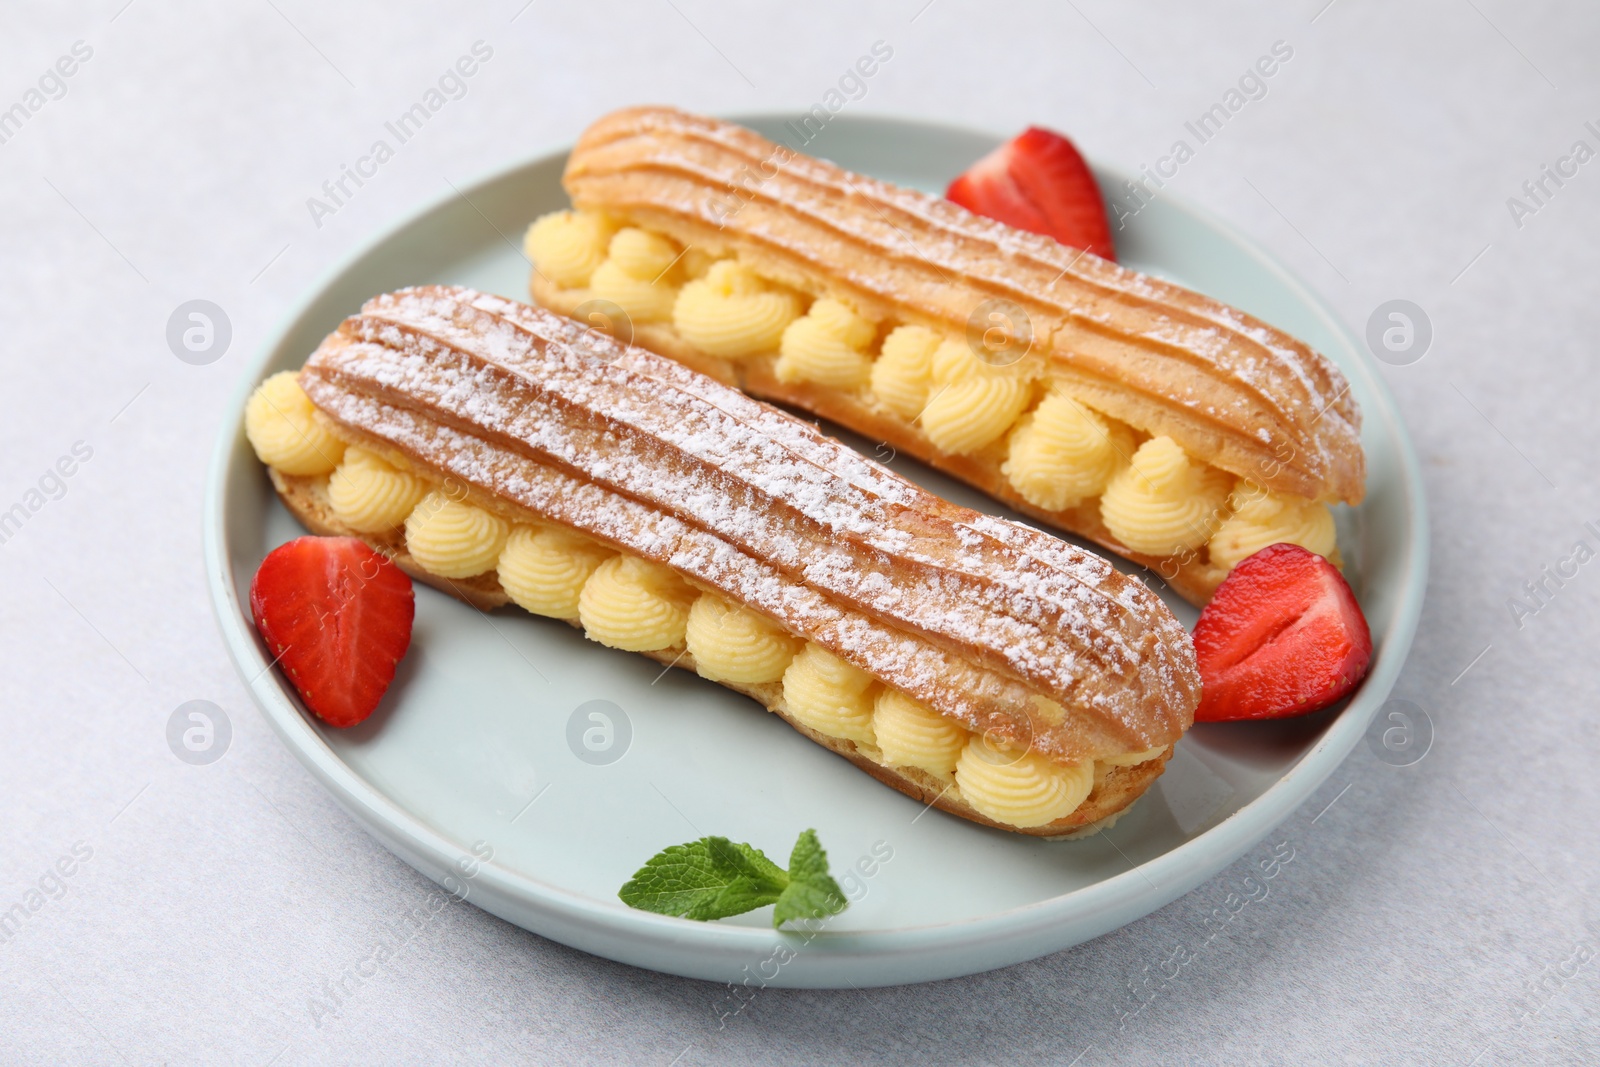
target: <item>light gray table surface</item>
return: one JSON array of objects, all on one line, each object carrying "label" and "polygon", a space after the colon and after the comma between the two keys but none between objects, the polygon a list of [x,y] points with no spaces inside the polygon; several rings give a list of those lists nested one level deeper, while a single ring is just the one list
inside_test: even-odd
[{"label": "light gray table surface", "polygon": [[[1600,1060],[1600,864],[1596,860],[1600,564],[1581,566],[1531,614],[1509,606],[1600,519],[1595,486],[1600,162],[1585,163],[1517,219],[1507,202],[1581,140],[1600,149],[1600,13],[1591,5],[1478,0],[984,5],[958,0],[721,6],[694,0],[602,4],[104,0],[7,6],[0,14],[0,110],[21,102],[63,55],[91,52],[0,142],[1,509],[45,497],[0,546],[0,791],[0,910],[49,892],[0,946],[0,1063],[624,1062],[629,1063],[1593,1063]],[[1381,302],[1405,297],[1426,310],[1435,338],[1421,361],[1383,368],[1421,453],[1434,530],[1427,607],[1397,694],[1426,708],[1436,736],[1425,759],[1388,766],[1363,745],[1261,850],[1156,914],[1084,946],[999,972],[929,985],[845,992],[767,990],[719,1029],[727,989],[590,958],[466,907],[452,907],[328,1016],[310,1007],[330,980],[432,888],[347,819],[269,732],[222,651],[200,561],[202,484],[222,405],[261,341],[292,301],[370,233],[426,198],[517,155],[564,144],[606,109],[645,101],[723,113],[809,107],[877,39],[895,50],[852,112],[921,116],[1011,132],[1033,122],[1068,130],[1091,156],[1129,168],[1155,160],[1277,40],[1294,56],[1170,184],[1258,238],[1325,295],[1358,333]],[[493,54],[451,104],[333,214],[315,221],[306,200],[477,40]],[[222,761],[194,767],[175,759],[164,734],[172,709],[194,698],[224,707],[234,735]],[[188,366],[168,350],[167,317],[194,297],[225,308],[234,336],[219,362]],[[1295,861],[1215,939],[1201,924],[1275,841],[1292,845]],[[47,475],[75,447],[90,455],[58,482]]]}]

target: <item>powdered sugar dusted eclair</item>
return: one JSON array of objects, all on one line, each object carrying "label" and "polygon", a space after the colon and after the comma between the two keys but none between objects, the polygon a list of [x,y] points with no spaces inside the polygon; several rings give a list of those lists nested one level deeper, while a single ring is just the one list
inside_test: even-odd
[{"label": "powdered sugar dusted eclair", "polygon": [[801,407],[928,462],[1026,513],[1148,565],[1192,601],[1203,604],[1235,563],[1264,545],[1287,540],[1338,559],[1330,503],[1360,503],[1365,476],[1358,412],[1342,374],[1304,343],[1224,303],[971,213],[948,201],[846,171],[724,122],[662,108],[636,108],[607,115],[584,132],[569,160],[564,180],[575,209],[541,217],[526,234],[535,300],[570,315],[591,304],[621,311],[633,341],[762,397]]},{"label": "powdered sugar dusted eclair", "polygon": [[418,578],[485,609],[509,602],[580,627],[593,640],[688,669],[752,697],[809,737],[910,796],[979,823],[1041,836],[1064,836],[1117,814],[1149,786],[1191,721],[1200,691],[1189,637],[1155,595],[1099,558],[1037,531],[944,502],[788,415],[666,358],[598,336],[568,318],[469,290],[429,287],[377,297],[326,339],[299,374],[271,377],[251,405],[246,429],[284,501],[314,532],[361,536]]}]

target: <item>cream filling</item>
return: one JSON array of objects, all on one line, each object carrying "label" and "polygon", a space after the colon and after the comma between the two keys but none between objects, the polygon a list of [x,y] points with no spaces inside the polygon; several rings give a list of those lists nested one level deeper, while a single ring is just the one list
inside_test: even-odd
[{"label": "cream filling", "polygon": [[634,323],[670,321],[678,295],[677,268],[680,252],[678,246],[666,238],[638,228],[620,229],[609,242],[607,259],[595,268],[588,284],[594,298],[615,302]]},{"label": "cream filling", "polygon": [[634,556],[618,555],[600,564],[586,581],[579,596],[579,619],[589,637],[610,647],[639,652],[656,651],[677,647],[683,643],[694,592],[672,569]]},{"label": "cream filling", "polygon": [[1101,501],[1101,516],[1108,529],[1121,543],[1136,552],[1163,557],[1194,550],[1207,543],[1225,517],[1232,476],[1190,458],[1176,442],[1163,435],[1144,442],[1133,455],[1130,463],[1110,480]]},{"label": "cream filling", "polygon": [[[615,551],[575,531],[538,524],[509,524],[490,512],[451,498],[416,474],[396,468],[366,449],[338,446],[346,457],[327,485],[342,521],[369,517],[375,525],[404,526],[406,548],[417,567],[444,578],[465,578],[493,571],[510,599],[532,613],[580,622],[589,638],[623,650],[656,652],[685,646],[703,677],[743,685],[781,683],[784,709],[798,722],[826,736],[852,741],[861,754],[889,768],[915,768],[951,784],[947,796],[960,797],[993,821],[1026,829],[1067,816],[1090,794],[1074,792],[1086,774],[1091,786],[1116,766],[1133,765],[1161,755],[1162,748],[1065,767],[1028,753],[1020,757],[988,746],[960,724],[770,620],[710,592],[698,592],[671,568]],[[1036,710],[1054,724],[1065,720],[1065,709],[1045,696],[1035,696]],[[402,505],[412,494],[419,498],[402,514]]]},{"label": "cream filling", "polygon": [[742,684],[776,683],[783,678],[801,643],[771,620],[728,602],[715,594],[705,593],[695,600],[688,617],[685,640],[700,675],[714,681]]},{"label": "cream filling", "polygon": [[1066,766],[1048,761],[1038,754],[1000,747],[974,735],[963,749],[955,767],[955,780],[963,798],[981,814],[1007,825],[1028,828],[1049,824],[1070,815],[1090,794],[1096,781],[1094,760]]},{"label": "cream filling", "polygon": [[703,277],[689,282],[679,292],[672,313],[672,322],[683,339],[710,355],[734,360],[777,350],[787,326],[800,315],[800,300],[796,294],[770,286],[752,271],[731,259],[715,262]]},{"label": "cream filling", "polygon": [[566,620],[578,618],[580,594],[594,571],[611,555],[610,551],[580,535],[559,528],[518,525],[510,533],[498,560],[497,573],[500,584],[514,603],[537,615]]},{"label": "cream filling", "polygon": [[[1035,359],[1000,368],[979,360],[963,337],[948,337],[915,323],[892,326],[875,352],[871,351],[877,328],[837,299],[823,297],[804,307],[804,298],[732,259],[712,260],[703,250],[690,247],[673,271],[690,280],[677,291],[670,318],[683,340],[711,356],[730,359],[770,356],[778,380],[864,393],[867,402],[920,427],[934,448],[952,456],[973,455],[1001,445],[1001,474],[1025,502],[1047,511],[1062,511],[1099,501],[1102,520],[1120,543],[1139,554],[1199,561],[1204,550],[1213,565],[1229,569],[1253,550],[1280,539],[1292,541],[1337,559],[1326,505],[1287,496],[1280,517],[1230,522],[1232,477],[1187,455],[1179,466],[1164,444],[1132,471],[1137,430],[1094,410],[1055,386],[1033,407],[1040,370]],[[599,214],[560,211],[537,221],[528,233],[527,251],[543,275],[568,288],[583,288],[602,264],[617,260],[618,227]],[[633,291],[618,289],[609,297],[627,309]],[[640,321],[656,321],[660,306],[651,301]],[[660,250],[637,260],[660,263]]]},{"label": "cream filling", "polygon": [[568,288],[587,288],[595,270],[605,261],[609,244],[617,225],[599,214],[591,212],[558,211],[540,217],[530,227],[524,239],[524,251],[541,275],[554,284]]},{"label": "cream filling", "polygon": [[857,314],[846,304],[830,298],[821,298],[814,302],[806,314],[789,324],[782,335],[774,373],[781,383],[808,382],[846,391],[855,391],[866,385],[871,375],[872,361],[865,351],[876,335],[874,325]]},{"label": "cream filling", "polygon": [[792,716],[803,724],[828,736],[847,739],[865,746],[876,747],[873,721],[875,681],[870,675],[816,644],[808,642],[794,658],[783,675],[784,706]]},{"label": "cream filling", "polygon": [[358,532],[380,534],[394,530],[402,524],[427,492],[426,482],[411,473],[397,469],[369,450],[351,445],[345,451],[343,459],[329,480],[329,498],[332,509],[341,522]]},{"label": "cream filling", "polygon": [[1022,417],[1010,433],[1008,455],[1001,469],[1013,487],[1030,503],[1050,511],[1066,510],[1101,495],[1115,474],[1128,463],[1135,450],[1133,433],[1127,426],[1093,410],[1060,388],[1049,393],[1032,412]]},{"label": "cream filling", "polygon": [[892,330],[882,344],[880,353],[871,370],[870,387],[878,402],[908,422],[918,421],[927,403],[932,379],[932,358],[942,341],[941,335],[932,330],[918,325],[903,325]]},{"label": "cream filling", "polygon": [[298,372],[284,371],[271,376],[259,385],[248,400],[245,413],[246,435],[260,461],[288,475],[309,476],[329,473],[337,467],[345,452],[345,443],[325,428],[315,417],[315,408],[298,383]]},{"label": "cream filling", "polygon": [[1326,557],[1336,556],[1336,534],[1333,516],[1324,504],[1272,493],[1252,483],[1240,483],[1231,496],[1232,512],[1218,527],[1208,544],[1209,559],[1213,565],[1228,569],[1263,548],[1276,543],[1293,543]]},{"label": "cream filling", "polygon": [[406,545],[411,555],[426,571],[446,578],[459,579],[480,575],[494,567],[509,533],[509,524],[497,516],[435,489],[425,495],[405,520]]},{"label": "cream filling", "polygon": [[933,352],[930,363],[930,396],[921,413],[920,424],[936,448],[952,455],[972,454],[999,439],[1023,412],[1032,398],[1033,384],[1029,376],[1035,364],[1025,360],[1008,366],[993,366],[979,359],[964,339],[945,339]]},{"label": "cream filling", "polygon": [[877,746],[882,754],[882,763],[891,766],[914,767],[951,782],[956,764],[969,736],[965,728],[939,714],[930,707],[897,690],[885,688],[878,696],[874,706],[872,726]]}]

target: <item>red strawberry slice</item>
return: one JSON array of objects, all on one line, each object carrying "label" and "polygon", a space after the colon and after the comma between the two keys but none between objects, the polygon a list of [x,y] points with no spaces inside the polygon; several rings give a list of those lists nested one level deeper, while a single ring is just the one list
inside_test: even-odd
[{"label": "red strawberry slice", "polygon": [[1115,249],[1101,194],[1087,164],[1072,143],[1064,136],[1039,127],[1031,127],[974,164],[950,184],[945,197],[971,211],[1021,229],[1050,236],[1065,245],[1086,250],[1108,260],[1116,260]]},{"label": "red strawberry slice", "polygon": [[349,727],[361,722],[373,712],[393,679],[397,664],[409,647],[414,615],[414,594],[411,580],[391,562],[356,538],[306,536],[284,544],[265,557],[252,582],[250,600],[255,624],[268,648],[310,709],[333,727]]},{"label": "red strawberry slice", "polygon": [[1372,644],[1368,625],[1346,580],[1328,560],[1294,544],[1278,543],[1261,550],[1236,565],[1202,612],[1193,635],[1204,692],[1194,719],[1201,722],[1291,717],[1324,708],[1354,690],[1370,667]]}]

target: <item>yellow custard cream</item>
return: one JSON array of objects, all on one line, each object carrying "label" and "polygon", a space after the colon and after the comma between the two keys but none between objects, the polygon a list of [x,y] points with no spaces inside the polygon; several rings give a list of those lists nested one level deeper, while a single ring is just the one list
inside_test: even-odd
[{"label": "yellow custard cream", "polygon": [[845,738],[867,746],[874,746],[873,717],[874,703],[871,691],[874,681],[869,675],[814,643],[808,643],[796,656],[783,675],[783,696],[788,711],[799,722],[827,736]]},{"label": "yellow custard cream", "polygon": [[955,767],[955,778],[963,798],[980,813],[1003,824],[1026,828],[1052,823],[1076,810],[1091,793],[1096,775],[1093,760],[1071,765],[1054,764],[1036,753],[1019,751],[995,745],[976,735],[964,747]]},{"label": "yellow custard cream", "polygon": [[1208,541],[1224,516],[1233,477],[1190,458],[1172,438],[1161,435],[1143,443],[1134,454],[1130,463],[1112,478],[1101,500],[1102,519],[1112,534],[1131,550],[1151,556],[1167,556],[1196,549]]},{"label": "yellow custard cream", "polygon": [[460,579],[482,574],[495,566],[508,535],[509,525],[501,518],[473,505],[454,499],[439,490],[431,490],[415,507],[405,521],[407,551],[424,570],[445,578]]},{"label": "yellow custard cream", "polygon": [[872,391],[884,405],[907,421],[916,421],[927,403],[931,381],[933,353],[939,348],[942,338],[934,331],[917,325],[903,325],[891,331],[884,341],[878,358],[873,364],[870,381]]},{"label": "yellow custard cream", "polygon": [[682,338],[709,355],[733,360],[776,350],[787,327],[800,315],[799,299],[792,293],[771,288],[751,270],[731,259],[715,262],[703,277],[686,283],[679,292],[673,311],[673,323]]},{"label": "yellow custard cream", "polygon": [[273,375],[259,385],[247,402],[245,417],[246,435],[260,460],[286,475],[307,476],[329,473],[337,467],[345,451],[345,444],[314,419],[315,408],[300,386],[296,372],[284,371]]},{"label": "yellow custard cream", "polygon": [[681,254],[677,245],[665,237],[637,228],[620,229],[610,240],[608,258],[593,271],[589,284],[593,297],[614,302],[636,323],[669,321],[678,295],[677,280],[677,264]]},{"label": "yellow custard cream", "polygon": [[579,599],[586,582],[603,561],[612,555],[611,551],[581,535],[560,529],[519,524],[510,533],[498,559],[497,572],[501,586],[514,603],[535,614],[558,619],[575,619],[579,617]]},{"label": "yellow custard cream", "polygon": [[1071,508],[1101,494],[1115,474],[1134,453],[1134,436],[1127,426],[1090,409],[1059,388],[1046,395],[1034,411],[1020,420],[1010,436],[1008,457],[1001,471],[1024,498],[1035,506],[1054,511]]},{"label": "yellow custard cream", "polygon": [[540,217],[530,227],[524,239],[524,250],[539,272],[553,284],[571,288],[586,288],[595,271],[607,257],[608,246],[617,227],[599,213],[558,211]]},{"label": "yellow custard cream", "polygon": [[584,585],[579,597],[579,618],[588,636],[606,646],[637,652],[659,651],[682,645],[694,591],[672,569],[634,556],[616,556],[600,564]]},{"label": "yellow custard cream", "polygon": [[[529,228],[524,247],[542,275],[562,287],[584,288],[619,305],[636,323],[670,322],[684,342],[712,357],[734,360],[775,353],[774,376],[785,384],[809,383],[847,393],[869,390],[867,400],[919,427],[937,451],[956,456],[974,455],[999,442],[1005,453],[999,471],[1028,504],[1047,511],[1066,511],[1099,498],[1101,518],[1114,538],[1136,554],[1160,557],[1187,555],[1207,546],[1211,564],[1226,570],[1261,547],[1285,540],[1336,559],[1334,523],[1326,505],[1249,488],[1233,492],[1235,478],[1190,456],[1173,439],[1160,435],[1136,446],[1140,431],[1087,406],[1058,385],[1029,412],[1041,368],[1037,357],[1001,367],[980,359],[964,339],[906,323],[889,330],[874,356],[878,328],[841,300],[822,296],[803,311],[802,296],[768,281],[735,259],[714,260],[701,248],[682,249],[665,235],[619,224],[600,213],[564,211],[543,216]],[[251,439],[261,457],[287,473],[324,473],[336,465],[338,444],[309,422],[309,408],[284,399],[282,418],[252,398]]]},{"label": "yellow custard cream", "polygon": [[941,716],[926,705],[897,690],[886,689],[876,699],[872,724],[876,742],[885,765],[917,768],[949,781],[968,739],[968,732],[958,724]]},{"label": "yellow custard cream", "polygon": [[931,395],[921,414],[921,426],[937,449],[957,456],[973,453],[1001,437],[1025,409],[1031,397],[1032,385],[1027,372],[1031,364],[1026,361],[1002,367],[981,361],[964,339],[945,339],[931,356]]},{"label": "yellow custard cream", "polygon": [[756,684],[777,682],[782,679],[802,642],[765,617],[731,604],[714,594],[705,593],[695,601],[689,612],[685,638],[688,651],[693,656],[698,674],[711,680],[736,684]]},{"label": "yellow custard cream", "polygon": [[396,468],[371,451],[357,446],[346,448],[343,460],[331,477],[329,484],[329,500],[335,516],[354,531],[365,533],[386,533],[401,526],[427,492],[427,484],[416,475]]},{"label": "yellow custard cream", "polygon": [[782,336],[774,373],[781,383],[812,382],[831,388],[853,391],[867,384],[872,372],[872,362],[866,351],[876,333],[874,325],[855,313],[848,305],[831,298],[821,298],[814,302],[806,314],[788,325]]},{"label": "yellow custard cream", "polygon": [[1305,499],[1273,494],[1252,483],[1242,483],[1232,494],[1233,513],[1220,525],[1209,543],[1209,558],[1213,565],[1229,569],[1245,558],[1272,544],[1286,542],[1297,544],[1323,556],[1334,556],[1336,544],[1335,526],[1332,514],[1325,505]]}]

